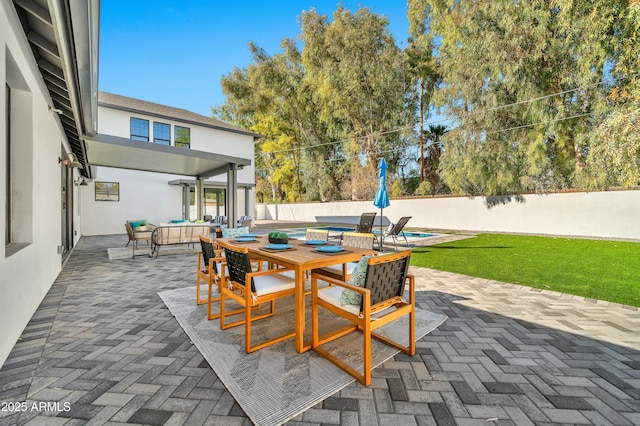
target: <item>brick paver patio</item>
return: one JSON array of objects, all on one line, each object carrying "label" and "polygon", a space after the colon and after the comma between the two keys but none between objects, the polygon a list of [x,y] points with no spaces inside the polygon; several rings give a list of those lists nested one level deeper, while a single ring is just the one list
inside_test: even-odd
[{"label": "brick paver patio", "polygon": [[[416,357],[400,355],[374,371],[373,384],[367,388],[353,384],[292,420],[290,424],[399,425],[544,425],[549,424],[640,425],[640,312],[634,308],[421,268],[411,268],[417,277],[419,305],[450,316],[448,322],[419,342]],[[202,424],[249,425],[249,420],[189,340],[158,296],[158,291],[195,285],[195,255],[167,255],[154,259],[142,258],[108,261],[106,248],[124,246],[126,236],[100,237],[83,237],[0,371],[0,425],[131,424],[197,425]]]}]

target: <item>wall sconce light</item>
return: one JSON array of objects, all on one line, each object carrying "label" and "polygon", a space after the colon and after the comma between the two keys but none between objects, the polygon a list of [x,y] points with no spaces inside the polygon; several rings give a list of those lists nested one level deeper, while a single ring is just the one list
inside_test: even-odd
[{"label": "wall sconce light", "polygon": [[83,169],[83,165],[76,159],[73,153],[67,153],[66,156],[68,158],[59,158],[59,163],[62,163],[71,168],[76,168]]},{"label": "wall sconce light", "polygon": [[50,105],[48,105],[48,108],[49,112],[55,113],[60,115],[61,114],[63,113],[62,110],[58,109],[55,108]]},{"label": "wall sconce light", "polygon": [[76,186],[88,186],[88,185],[87,181],[83,178],[79,178],[74,181],[74,182]]}]

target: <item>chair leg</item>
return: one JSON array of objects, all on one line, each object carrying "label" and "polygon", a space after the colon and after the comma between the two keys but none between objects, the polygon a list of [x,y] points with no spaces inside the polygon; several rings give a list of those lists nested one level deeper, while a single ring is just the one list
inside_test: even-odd
[{"label": "chair leg", "polygon": [[211,320],[216,319],[221,317],[221,313],[215,314],[212,313],[212,303],[217,301],[221,301],[221,297],[218,297],[214,298],[213,295],[213,283],[209,283],[208,286],[208,296],[207,305],[208,303],[207,316],[208,320]]},{"label": "chair leg", "polygon": [[364,361],[362,381],[360,381],[358,377],[355,378],[365,386],[369,386],[371,382],[371,329],[370,322],[366,322],[364,326],[363,333],[364,342],[363,343],[363,353]]}]

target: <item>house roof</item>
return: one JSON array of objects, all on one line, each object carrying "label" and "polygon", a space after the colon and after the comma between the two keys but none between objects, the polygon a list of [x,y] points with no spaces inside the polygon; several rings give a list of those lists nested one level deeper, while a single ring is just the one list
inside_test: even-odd
[{"label": "house roof", "polygon": [[98,95],[98,105],[130,112],[135,112],[187,123],[191,123],[200,126],[249,135],[259,139],[260,135],[250,131],[214,118],[208,117],[183,109],[159,104],[116,94],[100,91]]},{"label": "house roof", "polygon": [[51,109],[57,113],[72,150],[78,160],[85,167],[80,172],[86,177],[90,178],[84,136],[93,136],[96,130],[99,16],[99,1],[83,1],[61,0],[41,1],[13,0],[16,13],[52,101]]},{"label": "house roof", "polygon": [[256,139],[259,135],[236,126],[185,110],[118,95],[98,91],[99,0],[86,1],[64,0],[12,0],[15,10],[51,99],[51,110],[57,112],[71,149],[83,167],[80,172],[84,177],[93,178],[93,166],[106,166],[206,178],[249,165],[252,159],[235,157],[169,146],[168,147],[97,133],[98,105],[130,111],[250,136]]}]

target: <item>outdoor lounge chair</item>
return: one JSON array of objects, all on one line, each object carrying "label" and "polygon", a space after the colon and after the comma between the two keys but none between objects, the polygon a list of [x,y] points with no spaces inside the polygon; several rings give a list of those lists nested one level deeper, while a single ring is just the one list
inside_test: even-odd
[{"label": "outdoor lounge chair", "polygon": [[[127,220],[125,223],[125,227],[128,237],[128,241],[125,247],[129,247],[127,245],[133,241],[133,252],[132,257],[134,258],[137,256],[135,252],[138,244],[138,241],[143,240],[147,241],[147,246],[151,240],[153,228],[154,229],[154,225],[148,224],[146,220],[141,220],[135,221]],[[146,252],[143,254],[147,254]]]},{"label": "outdoor lounge chair", "polygon": [[[371,233],[373,226],[375,217],[377,213],[373,212],[374,213],[365,213],[361,214],[360,220],[353,232],[358,233]],[[329,238],[336,239],[342,241],[344,233],[338,235],[334,235]]]},{"label": "outdoor lounge chair", "polygon": [[218,215],[216,216],[210,220],[210,225],[212,226],[221,227],[226,221],[226,216],[222,215]]},{"label": "outdoor lounge chair", "polygon": [[[251,337],[251,323],[256,320],[273,316],[275,312],[275,300],[287,296],[293,296],[295,292],[295,280],[292,273],[286,273],[292,269],[274,269],[252,272],[248,249],[233,250],[225,246],[224,250],[227,261],[228,275],[223,275],[220,287],[221,298],[220,305],[220,326],[221,330],[244,324],[245,328],[245,351],[249,353],[292,337],[296,334],[292,323],[291,331],[252,346]],[[225,311],[225,302],[228,298],[242,306],[241,312],[245,314],[244,319],[229,323],[224,322],[228,315],[233,315],[238,311],[230,312]],[[270,312],[252,316],[253,307],[270,301]]]},{"label": "outdoor lounge chair", "polygon": [[237,221],[237,227],[243,227],[247,226],[250,228],[252,228],[252,220],[251,216],[243,215]]},{"label": "outdoor lounge chair", "polygon": [[380,237],[383,244],[385,237],[390,237],[393,239],[396,250],[397,250],[397,241],[400,236],[405,239],[405,241],[408,248],[409,244],[403,230],[407,223],[412,217],[403,217],[395,224],[390,224],[389,226]]},{"label": "outdoor lounge chair", "polygon": [[[315,351],[344,370],[366,387],[371,383],[371,337],[375,338],[404,352],[411,356],[415,355],[415,286],[414,277],[408,273],[411,250],[402,252],[365,258],[358,264],[359,268],[352,277],[352,284],[316,273],[312,273],[312,346]],[[338,355],[322,347],[326,343],[354,332],[362,332],[363,341],[363,369],[361,374],[358,367],[341,359]],[[410,316],[408,322],[408,341],[406,345],[374,332],[378,328],[406,315]],[[319,309],[321,307],[351,322],[354,325],[330,331],[320,335]],[[407,302],[404,297],[404,291],[407,281],[409,285],[409,297]],[[319,288],[318,280],[324,281],[334,285]]]},{"label": "outdoor lounge chair", "polygon": [[360,233],[371,233],[373,226],[375,217],[377,213],[363,213],[361,216],[360,221],[356,228],[353,232]]}]

